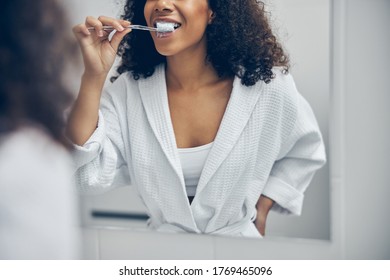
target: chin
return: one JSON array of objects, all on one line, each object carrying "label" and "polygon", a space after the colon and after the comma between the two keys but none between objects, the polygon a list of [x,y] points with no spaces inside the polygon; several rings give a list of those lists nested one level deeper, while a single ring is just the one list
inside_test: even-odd
[{"label": "chin", "polygon": [[175,55],[177,52],[177,51],[171,48],[163,47],[161,47],[155,46],[158,53],[163,56],[167,56],[166,57]]}]

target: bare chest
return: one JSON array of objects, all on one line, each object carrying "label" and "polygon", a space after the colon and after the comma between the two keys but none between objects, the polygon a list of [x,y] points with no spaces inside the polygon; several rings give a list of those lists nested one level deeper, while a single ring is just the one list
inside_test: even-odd
[{"label": "bare chest", "polygon": [[231,86],[230,86],[212,90],[213,89],[195,94],[184,94],[180,92],[168,91],[169,108],[177,145],[180,148],[186,148],[200,146],[213,142],[216,136],[220,126],[228,103],[230,98],[231,90]]}]

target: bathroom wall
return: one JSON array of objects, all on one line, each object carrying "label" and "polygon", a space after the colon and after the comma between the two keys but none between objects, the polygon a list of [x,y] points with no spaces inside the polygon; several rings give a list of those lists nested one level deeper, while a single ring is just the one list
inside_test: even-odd
[{"label": "bathroom wall", "polygon": [[343,102],[344,118],[343,152],[344,156],[341,167],[345,173],[345,178],[341,180],[345,198],[342,210],[345,217],[345,235],[349,237],[344,244],[347,258],[385,258],[390,259],[390,205],[389,201],[390,195],[390,109],[389,71],[390,59],[389,51],[390,47],[390,1],[386,0],[365,1],[361,0],[345,1],[344,15],[345,21],[341,24],[344,49],[342,58],[343,64],[342,79],[340,87],[345,93],[345,98]]}]

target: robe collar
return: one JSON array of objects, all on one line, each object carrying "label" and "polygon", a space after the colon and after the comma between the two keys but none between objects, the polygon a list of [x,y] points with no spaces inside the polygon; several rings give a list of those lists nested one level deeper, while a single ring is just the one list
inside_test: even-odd
[{"label": "robe collar", "polygon": [[[211,179],[228,155],[238,140],[249,119],[262,92],[263,82],[259,82],[252,86],[248,87],[241,84],[241,79],[235,76],[232,92],[226,109],[212,147],[210,151],[201,175],[197,188],[196,194],[202,192],[207,186]],[[183,195],[187,198],[185,187],[184,179],[172,123],[169,107],[165,71],[165,65],[159,65],[152,76],[146,79],[142,79],[138,80],[140,93],[143,104],[148,120],[153,132],[159,143],[164,154],[167,158],[173,171],[179,178],[182,185]],[[196,203],[196,199],[192,203]]]}]

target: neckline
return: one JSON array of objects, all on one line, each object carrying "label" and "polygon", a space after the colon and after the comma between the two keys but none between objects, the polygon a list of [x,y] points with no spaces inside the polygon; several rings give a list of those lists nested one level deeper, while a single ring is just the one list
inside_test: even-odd
[{"label": "neckline", "polygon": [[204,150],[209,148],[213,145],[214,141],[212,142],[211,142],[207,144],[199,146],[187,148],[177,148],[180,153],[191,152],[196,152]]}]

